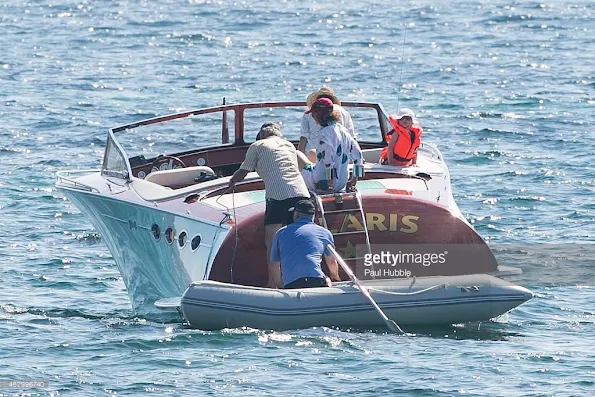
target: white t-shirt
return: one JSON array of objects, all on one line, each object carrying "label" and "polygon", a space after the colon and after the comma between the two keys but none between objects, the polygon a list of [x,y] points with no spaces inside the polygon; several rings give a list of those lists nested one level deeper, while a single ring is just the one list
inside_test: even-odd
[{"label": "white t-shirt", "polygon": [[[301,123],[301,137],[305,137],[308,142],[305,150],[306,152],[311,149],[316,149],[319,139],[319,135],[322,128],[313,118],[312,114],[308,113],[303,115]],[[347,131],[352,138],[357,139],[357,136],[354,129],[353,121],[348,111],[339,105],[333,104],[334,109],[339,111],[340,118],[338,122],[345,127]]]}]

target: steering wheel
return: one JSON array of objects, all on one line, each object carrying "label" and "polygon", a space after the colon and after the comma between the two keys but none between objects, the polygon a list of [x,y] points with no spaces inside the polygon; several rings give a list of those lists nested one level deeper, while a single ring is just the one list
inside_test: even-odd
[{"label": "steering wheel", "polygon": [[174,169],[182,168],[186,167],[185,163],[180,159],[178,157],[166,155],[163,155],[156,158],[151,164],[151,172]]}]

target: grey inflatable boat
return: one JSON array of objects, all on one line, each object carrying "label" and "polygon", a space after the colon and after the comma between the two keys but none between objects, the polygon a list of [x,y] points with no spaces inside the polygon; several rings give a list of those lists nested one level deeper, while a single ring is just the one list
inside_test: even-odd
[{"label": "grey inflatable boat", "polygon": [[[332,287],[283,290],[244,286],[210,281],[200,281],[190,285],[183,295],[180,304],[181,311],[190,326],[205,330],[217,330],[227,328],[248,327],[261,329],[284,330],[319,326],[365,328],[382,327],[385,323],[371,303],[352,282],[334,283]],[[530,299],[533,295],[528,289],[486,274],[457,276],[441,276],[361,281],[387,317],[402,325],[426,325],[464,323],[488,320],[503,314]]]}]

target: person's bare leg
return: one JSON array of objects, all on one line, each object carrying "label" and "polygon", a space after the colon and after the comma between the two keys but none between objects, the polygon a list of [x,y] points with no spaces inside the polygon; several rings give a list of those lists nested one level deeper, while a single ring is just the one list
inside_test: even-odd
[{"label": "person's bare leg", "polygon": [[[270,252],[273,240],[276,233],[284,224],[266,224],[265,227],[265,239],[267,259],[267,270],[269,267],[271,262],[270,257]],[[269,274],[267,286],[269,288],[276,288],[276,287],[270,273]],[[302,152],[297,152],[300,153]]]}]

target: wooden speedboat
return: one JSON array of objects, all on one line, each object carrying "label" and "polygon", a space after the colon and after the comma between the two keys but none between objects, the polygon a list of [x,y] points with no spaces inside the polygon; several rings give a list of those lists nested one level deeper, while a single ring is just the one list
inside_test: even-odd
[{"label": "wooden speedboat", "polygon": [[[286,138],[297,144],[301,116],[305,107],[305,102],[271,102],[220,105],[138,121],[108,130],[102,169],[94,171],[60,171],[56,185],[90,220],[111,252],[121,274],[135,311],[142,314],[155,311],[155,302],[185,296],[185,301],[197,303],[189,289],[199,291],[214,285],[223,289],[232,288],[259,296],[286,296],[294,293],[263,291],[267,278],[263,220],[265,205],[263,181],[253,172],[231,192],[227,189],[229,178],[241,163],[261,124],[271,120],[281,123]],[[378,164],[379,151],[386,145],[384,138],[389,130],[388,114],[379,103],[343,102],[344,106],[350,111],[366,161],[365,176],[357,183],[357,194],[318,197],[319,211],[316,220],[333,232],[337,249],[362,279],[398,278],[407,286],[412,278],[464,276],[474,274],[504,275],[519,270],[499,265],[486,244],[462,215],[453,199],[448,168],[438,148],[428,143],[421,144],[416,167],[397,167]],[[428,264],[421,262],[400,263],[393,274],[361,273],[368,268],[360,262],[375,247],[387,247],[394,251],[449,253],[446,263]],[[509,310],[524,299],[515,297],[496,310],[487,309],[483,318],[503,310]],[[337,286],[325,292],[347,294],[349,287]],[[441,280],[438,284],[458,285],[460,283]],[[208,280],[232,285],[203,283]]]}]

